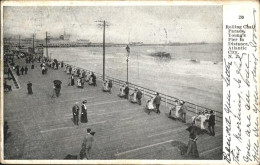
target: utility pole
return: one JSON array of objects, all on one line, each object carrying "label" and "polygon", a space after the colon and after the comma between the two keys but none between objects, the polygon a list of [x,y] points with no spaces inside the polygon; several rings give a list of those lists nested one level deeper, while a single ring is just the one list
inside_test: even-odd
[{"label": "utility pole", "polygon": [[47,38],[47,30],[46,32],[46,56],[48,59],[48,51]]},{"label": "utility pole", "polygon": [[103,81],[105,81],[105,27],[106,23],[105,25],[105,19],[103,22]]},{"label": "utility pole", "polygon": [[127,53],[127,60],[126,58],[127,64],[127,84],[129,82],[128,79],[128,65],[130,52],[130,47],[127,45],[126,49]]},{"label": "utility pole", "polygon": [[34,54],[35,50],[34,45],[34,33],[33,35],[33,41],[32,39],[33,43],[33,50],[32,50]]},{"label": "utility pole", "polygon": [[19,36],[19,47],[18,45],[19,55],[20,53],[20,34]]},{"label": "utility pole", "polygon": [[105,81],[105,27],[108,26],[105,20],[103,21],[96,21],[94,22],[98,22],[103,23],[98,25],[103,26],[103,81]]}]

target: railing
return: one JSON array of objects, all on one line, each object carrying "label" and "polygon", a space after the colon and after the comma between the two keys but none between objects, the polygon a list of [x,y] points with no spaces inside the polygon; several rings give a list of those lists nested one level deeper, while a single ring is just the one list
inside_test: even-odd
[{"label": "railing", "polygon": [[[185,101],[185,104],[188,108],[188,112],[193,113],[194,115],[205,110],[211,111],[213,109],[211,109]],[[135,90],[133,89],[137,88],[142,91],[142,92],[144,96],[153,97],[157,91],[152,90],[132,83],[129,83],[129,86],[130,90]],[[176,97],[170,96],[159,92],[162,99],[161,101],[164,102],[164,103],[166,107],[170,107],[174,105],[176,100],[183,100]],[[64,65],[70,66],[75,69],[79,69],[82,71],[88,72],[89,73],[93,72],[96,76],[99,79],[103,80],[103,75],[99,73],[94,72],[89,70],[77,67],[70,64],[64,63]],[[119,86],[121,86],[127,82],[116,78],[114,78],[109,76],[105,76],[105,79],[108,79],[113,81],[113,84],[115,84]],[[221,126],[222,124],[223,114],[222,112],[213,110],[215,113],[215,119]]]}]

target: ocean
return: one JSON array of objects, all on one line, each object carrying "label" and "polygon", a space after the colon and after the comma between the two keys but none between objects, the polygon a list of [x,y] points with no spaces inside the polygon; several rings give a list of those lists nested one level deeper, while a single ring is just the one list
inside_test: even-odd
[{"label": "ocean", "polygon": [[[221,76],[222,74],[222,44],[189,44],[191,45],[171,46],[130,46],[129,67],[129,82],[169,95],[203,106],[213,109],[217,111],[222,111],[222,105],[223,85]],[[103,47],[71,47],[69,48],[48,48],[48,53],[50,57],[73,65],[99,73],[103,72]],[[126,72],[127,68],[126,57],[127,53],[125,47],[106,47],[106,75],[109,76],[126,81]],[[162,58],[151,56],[151,53],[162,52],[170,53],[171,58]]]}]

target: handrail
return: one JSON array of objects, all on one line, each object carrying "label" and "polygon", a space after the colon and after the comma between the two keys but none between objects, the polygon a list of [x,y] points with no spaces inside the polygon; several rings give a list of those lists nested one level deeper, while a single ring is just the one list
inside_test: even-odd
[{"label": "handrail", "polygon": [[[202,111],[206,109],[210,111],[211,109],[185,101],[186,104],[189,112],[196,114],[197,114],[198,111]],[[151,97],[158,91],[155,91],[132,83],[128,83],[131,90],[134,90],[136,87],[143,91],[143,95],[145,95]],[[161,101],[165,103],[166,107],[168,107],[168,105],[173,106],[175,101],[177,100],[181,100],[181,99],[171,96],[161,93],[160,94],[162,99]],[[87,72],[93,72],[99,79],[103,79],[103,75],[99,73],[91,71],[90,70],[81,68],[67,63],[64,63],[64,65],[70,66],[73,68],[83,70]],[[105,76],[106,79],[111,79],[115,84],[120,86],[126,83],[125,82],[125,81],[109,76]],[[223,113],[222,112],[213,110],[215,112],[216,120],[217,122],[222,123],[222,118]]]}]

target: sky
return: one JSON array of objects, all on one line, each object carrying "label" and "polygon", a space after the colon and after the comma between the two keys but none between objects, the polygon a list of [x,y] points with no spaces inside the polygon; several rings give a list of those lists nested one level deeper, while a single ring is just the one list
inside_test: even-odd
[{"label": "sky", "polygon": [[78,39],[88,39],[92,42],[102,42],[103,29],[99,22],[95,22],[105,20],[109,25],[106,29],[106,42],[121,43],[135,42],[154,43],[179,42],[186,43],[206,42],[209,43],[222,43],[222,6],[50,6],[52,7],[45,6],[41,7],[33,6],[20,7],[16,6],[4,6],[4,36],[16,35],[20,35],[23,37],[31,37],[34,32],[39,40],[45,37],[46,30],[52,37],[57,37],[65,32],[71,34],[73,40]]}]

